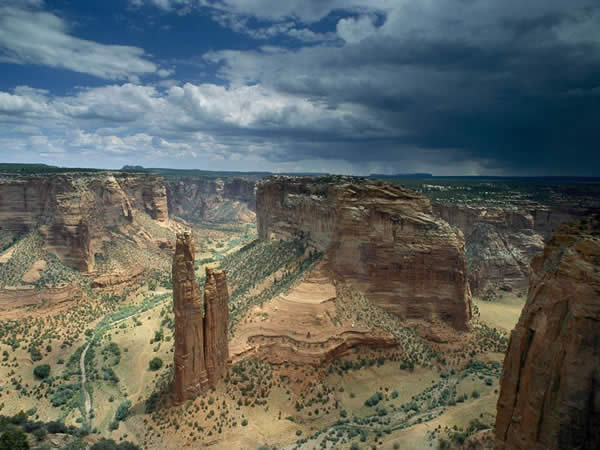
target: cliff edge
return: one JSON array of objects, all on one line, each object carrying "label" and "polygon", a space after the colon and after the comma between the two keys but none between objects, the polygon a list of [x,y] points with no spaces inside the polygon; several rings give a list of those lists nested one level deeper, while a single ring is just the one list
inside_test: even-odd
[{"label": "cliff edge", "polygon": [[258,182],[256,194],[257,223],[259,239],[294,239],[302,235],[308,235],[312,244],[326,255],[329,270],[334,278],[351,284],[365,294],[369,300],[404,319],[423,319],[429,321],[441,321],[460,330],[470,329],[471,303],[467,282],[463,235],[442,220],[434,217],[430,202],[426,197],[403,187],[355,177],[294,177],[274,176]]},{"label": "cliff edge", "polygon": [[546,246],[543,253],[532,260],[528,298],[516,328],[512,332],[501,379],[501,388],[497,408],[496,449],[600,449],[600,222],[598,218],[559,228]]}]

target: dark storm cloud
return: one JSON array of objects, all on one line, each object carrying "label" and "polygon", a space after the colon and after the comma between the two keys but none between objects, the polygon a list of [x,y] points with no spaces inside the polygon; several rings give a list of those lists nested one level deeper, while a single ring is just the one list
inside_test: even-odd
[{"label": "dark storm cloud", "polygon": [[[374,141],[367,152],[354,151],[347,144],[342,150],[336,146],[311,147],[315,153],[305,157],[337,158],[342,151],[345,158],[364,160],[393,160],[404,152],[403,148],[452,149],[437,155],[481,161],[483,167],[532,173],[559,172],[595,174],[600,167],[598,152],[600,97],[595,89],[600,85],[600,31],[600,9],[580,3],[578,9],[565,3],[563,9],[550,2],[547,11],[541,6],[533,11],[524,11],[525,17],[518,17],[519,11],[470,19],[466,9],[464,17],[453,21],[448,17],[422,18],[421,30],[393,30],[391,26],[409,25],[407,19],[385,24],[376,33],[358,42],[336,47],[305,48],[298,51],[239,53],[230,51],[208,57],[223,64],[221,75],[232,81],[256,80],[279,91],[304,96],[334,106],[345,103],[361,104],[389,133],[387,143],[378,148]],[[365,145],[360,140],[350,139],[358,145]],[[482,2],[463,2],[468,5]]]}]

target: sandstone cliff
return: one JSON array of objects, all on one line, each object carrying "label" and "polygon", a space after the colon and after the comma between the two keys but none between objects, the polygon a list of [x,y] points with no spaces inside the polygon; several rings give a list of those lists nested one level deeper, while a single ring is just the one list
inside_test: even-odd
[{"label": "sandstone cliff", "polygon": [[191,235],[187,233],[177,234],[176,248],[173,263],[172,279],[173,283],[173,297],[175,317],[174,374],[174,394],[176,401],[181,402],[203,391],[208,385],[208,376],[205,363],[204,342],[203,306],[199,289],[195,276],[194,265],[194,248]]},{"label": "sandstone cliff", "polygon": [[228,308],[229,296],[225,272],[221,270],[213,270],[207,267],[206,270],[206,278],[204,292],[205,318],[204,316],[205,356],[206,366],[210,383],[214,384],[226,368],[226,364],[229,358],[228,341],[228,332],[229,310]]},{"label": "sandstone cliff", "polygon": [[225,370],[228,358],[228,291],[224,272],[207,269],[207,273],[203,305],[194,270],[194,247],[190,233],[177,234],[176,246],[172,272],[175,319],[174,372],[174,397],[177,402],[181,402],[196,395],[215,383]]},{"label": "sandstone cliff", "polygon": [[495,293],[498,289],[526,291],[531,259],[543,250],[545,240],[549,239],[553,229],[562,224],[589,215],[588,208],[570,208],[560,205],[549,207],[534,203],[519,205],[509,204],[505,207],[479,206],[433,202],[433,212],[451,225],[457,227],[464,233],[470,286],[473,295],[484,295],[488,293]]},{"label": "sandstone cliff", "polygon": [[595,219],[585,223],[561,227],[545,247],[543,254],[533,259],[528,298],[516,328],[512,333],[502,375],[496,425],[496,448],[501,449],[600,449],[600,223]]},{"label": "sandstone cliff", "polygon": [[65,264],[82,271],[94,270],[94,255],[101,249],[103,240],[107,239],[105,229],[133,225],[140,214],[144,214],[159,225],[167,223],[168,215],[165,188],[161,178],[154,175],[128,174],[105,172],[50,175],[8,176],[0,178],[0,230],[23,232],[38,229],[43,236],[46,249],[57,255]]},{"label": "sandstone cliff", "polygon": [[258,183],[256,197],[258,234],[261,239],[291,239],[301,234],[308,234],[314,246],[326,254],[333,277],[350,283],[360,290],[372,301],[405,319],[441,320],[459,329],[469,329],[471,316],[470,294],[467,285],[463,235],[443,221],[434,217],[429,200],[423,196],[400,186],[347,177],[269,177]]},{"label": "sandstone cliff", "polygon": [[238,221],[251,222],[255,220],[255,197],[254,193],[255,181],[250,179],[231,177],[222,178],[195,176],[188,177],[166,178],[169,213],[173,216],[177,216],[192,222],[225,222]]}]

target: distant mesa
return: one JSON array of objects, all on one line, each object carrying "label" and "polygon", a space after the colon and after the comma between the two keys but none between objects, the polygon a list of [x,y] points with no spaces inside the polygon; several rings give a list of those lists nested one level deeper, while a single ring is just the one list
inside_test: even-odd
[{"label": "distant mesa", "polygon": [[228,338],[228,322],[229,316],[228,305],[229,295],[224,271],[207,269],[203,303],[195,276],[194,265],[194,246],[191,234],[186,232],[177,234],[176,247],[173,263],[173,296],[175,315],[175,338],[174,361],[175,368],[174,385],[174,394],[176,402],[182,402],[197,395],[216,383],[225,371],[229,357]]},{"label": "distant mesa", "polygon": [[528,298],[516,328],[512,332],[501,378],[496,423],[496,448],[500,450],[509,449],[600,449],[600,294],[600,222],[596,218],[573,225],[563,226],[555,233],[542,254],[533,259]]},{"label": "distant mesa", "polygon": [[144,166],[139,165],[124,165],[121,169],[121,171],[132,172],[143,172],[147,170],[143,167]]},{"label": "distant mesa", "polygon": [[265,240],[281,239],[290,240],[301,234],[307,235],[314,246],[326,255],[329,269],[334,279],[347,282],[360,291],[371,301],[403,319],[412,319],[443,323],[460,330],[470,330],[471,312],[471,299],[468,287],[463,234],[433,215],[430,201],[422,195],[400,186],[362,178],[339,176],[317,177],[291,177],[275,176],[264,179],[257,184],[256,199],[257,225],[259,238]]},{"label": "distant mesa", "polygon": [[434,175],[430,173],[409,173],[387,174],[381,174],[375,173],[369,175],[369,178],[381,179],[404,178],[430,178]]}]

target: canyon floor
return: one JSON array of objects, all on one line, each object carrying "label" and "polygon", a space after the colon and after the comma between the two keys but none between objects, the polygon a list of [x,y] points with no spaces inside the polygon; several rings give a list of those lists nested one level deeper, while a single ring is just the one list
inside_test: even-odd
[{"label": "canyon floor", "polygon": [[[64,421],[65,425],[83,426],[94,433],[81,438],[50,434],[46,439],[31,442],[34,449],[46,444],[62,445],[70,439],[92,442],[101,436],[118,441],[131,441],[145,448],[281,448],[350,448],[354,445],[384,448],[437,448],[440,442],[459,442],[475,432],[493,426],[499,378],[508,332],[517,321],[524,300],[509,293],[490,302],[474,298],[476,317],[473,332],[445,334],[441,343],[424,339],[350,289],[332,282],[324,274],[322,256],[301,239],[290,243],[257,241],[253,222],[233,225],[193,225],[197,243],[197,276],[201,284],[205,265],[228,269],[232,307],[230,352],[232,360],[227,376],[215,389],[178,407],[169,400],[173,363],[173,317],[171,289],[163,274],[143,274],[116,286],[93,289],[85,278],[74,276],[53,289],[29,284],[33,271],[45,272],[34,245],[20,237],[0,255],[8,262],[15,252],[33,252],[19,256],[31,266],[20,268],[21,286],[13,272],[5,272],[14,286],[3,290],[0,296],[0,415],[11,416],[23,410],[30,421]],[[40,379],[33,370],[44,363],[50,367],[50,376]],[[84,362],[87,380],[82,387],[80,360]],[[91,398],[91,415],[86,415],[85,394]]]}]

